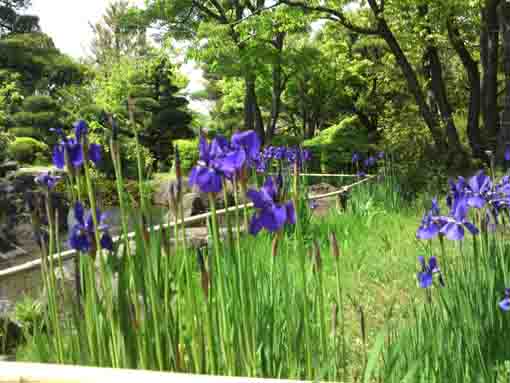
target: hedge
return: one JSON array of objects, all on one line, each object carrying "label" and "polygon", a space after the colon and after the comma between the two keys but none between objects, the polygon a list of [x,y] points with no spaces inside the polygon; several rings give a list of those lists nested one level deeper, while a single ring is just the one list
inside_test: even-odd
[{"label": "hedge", "polygon": [[353,116],[345,118],[338,124],[332,126],[324,130],[317,136],[303,142],[302,146],[312,152],[311,170],[319,172],[332,173],[336,173],[350,169],[352,166],[351,160],[353,151],[366,152],[371,148],[368,138],[368,132],[366,128],[362,126],[357,117]]},{"label": "hedge", "polygon": [[9,144],[8,151],[9,154],[12,158],[21,163],[32,164],[36,161],[44,158],[48,158],[50,154],[49,149],[47,145],[41,142],[30,137],[18,137]]},{"label": "hedge", "polygon": [[182,170],[186,173],[192,168],[199,159],[198,140],[197,138],[193,139],[179,139],[173,141],[174,146],[177,146],[178,148],[181,160],[181,166]]}]

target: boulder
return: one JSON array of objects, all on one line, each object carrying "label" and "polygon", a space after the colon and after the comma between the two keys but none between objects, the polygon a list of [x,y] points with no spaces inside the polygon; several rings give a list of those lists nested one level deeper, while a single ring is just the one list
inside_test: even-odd
[{"label": "boulder", "polygon": [[9,353],[15,350],[18,345],[23,341],[23,334],[21,325],[10,318],[10,314],[13,310],[13,306],[11,302],[7,300],[0,300],[0,353]]},{"label": "boulder", "polygon": [[[170,198],[170,193],[172,189],[177,187],[177,181],[174,179],[168,179],[160,181],[153,181],[153,190],[152,200],[154,205],[168,206]],[[181,186],[183,195],[192,192],[192,190],[189,186],[188,179],[184,178],[183,177]]]}]

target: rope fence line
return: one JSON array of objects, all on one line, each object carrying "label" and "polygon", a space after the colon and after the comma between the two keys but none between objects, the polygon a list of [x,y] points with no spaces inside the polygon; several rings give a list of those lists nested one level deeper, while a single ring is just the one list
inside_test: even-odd
[{"label": "rope fence line", "polygon": [[[302,177],[327,177],[346,178],[354,178],[359,177],[359,175],[349,174],[331,174],[311,173],[300,173],[302,174],[298,174]],[[279,175],[276,173],[270,173],[270,175]]]},{"label": "rope fence line", "polygon": [[[36,269],[41,266],[42,261],[40,258],[32,261],[16,266],[2,270],[0,270],[0,279],[20,273]],[[159,225],[153,226],[152,231],[158,231],[169,228],[173,228],[176,224],[180,224],[184,223],[184,225],[201,221],[210,217],[213,214],[209,212],[208,213],[198,214],[180,221],[175,221]],[[344,193],[355,187],[368,181],[377,176],[375,175],[365,177],[364,179],[343,187],[336,191],[324,194],[311,196],[307,196],[307,200],[320,200],[336,196]],[[59,257],[63,261],[70,260],[77,254],[77,250],[71,249],[51,256],[52,261],[58,261]],[[234,211],[253,207],[253,203],[245,204],[226,208],[215,211],[217,216],[221,216],[227,212],[236,212]],[[136,234],[135,230],[127,234],[127,239],[133,239]],[[116,242],[122,239],[122,235],[113,237],[113,241]]]}]

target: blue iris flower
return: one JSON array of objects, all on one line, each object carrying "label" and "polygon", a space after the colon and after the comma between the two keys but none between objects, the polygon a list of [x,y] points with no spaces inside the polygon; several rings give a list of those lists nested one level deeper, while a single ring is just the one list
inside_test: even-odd
[{"label": "blue iris flower", "polygon": [[[57,168],[62,169],[67,165],[75,169],[81,167],[84,161],[84,156],[83,145],[86,140],[88,129],[86,122],[82,120],[80,120],[73,125],[75,130],[75,137],[66,137],[61,128],[51,129],[54,131],[60,136],[61,140],[53,149],[52,158],[53,163]],[[90,144],[88,147],[88,158],[97,166],[101,159],[101,146],[97,144]]]},{"label": "blue iris flower", "polygon": [[471,207],[478,208],[482,208],[486,204],[488,196],[492,188],[492,182],[489,176],[484,174],[483,169],[477,173],[477,174],[470,178],[466,186],[467,204]]},{"label": "blue iris flower", "polygon": [[510,311],[510,288],[505,288],[504,297],[498,304],[500,308],[504,311]]},{"label": "blue iris flower", "polygon": [[249,231],[252,235],[256,235],[264,228],[270,232],[276,232],[282,229],[285,224],[295,224],[296,220],[296,215],[293,202],[278,203],[280,183],[275,181],[272,177],[268,177],[262,187],[259,191],[251,189],[247,191],[247,196],[254,204],[257,211],[253,216],[250,223]]},{"label": "blue iris flower", "polygon": [[477,235],[479,231],[472,223],[467,220],[467,216],[469,208],[466,196],[461,196],[453,201],[452,207],[449,216],[445,217],[441,217],[445,223],[443,227],[441,228],[440,233],[445,235],[449,240],[462,240],[464,237],[464,227],[473,235]]},{"label": "blue iris flower", "polygon": [[208,141],[201,135],[199,145],[199,161],[190,173],[189,182],[190,186],[198,186],[201,191],[205,193],[216,193],[222,191],[222,181],[223,177],[230,177],[243,166],[246,159],[246,155],[244,150],[232,150],[225,139],[221,138],[214,138],[209,145]]},{"label": "blue iris flower", "polygon": [[442,275],[438,266],[437,259],[435,256],[431,256],[427,264],[423,256],[419,256],[418,259],[421,266],[421,272],[417,272],[417,277],[419,284],[421,288],[429,288],[433,283],[433,278],[435,274],[439,274],[439,282],[441,286],[444,286],[444,281]]},{"label": "blue iris flower", "polygon": [[261,146],[261,142],[259,137],[256,132],[252,130],[236,133],[232,136],[231,141],[233,148],[239,148],[244,149],[247,161],[251,163],[250,164],[254,162],[258,159]]},{"label": "blue iris flower", "polygon": [[446,222],[440,215],[440,209],[438,203],[437,198],[432,198],[432,206],[430,210],[425,214],[415,236],[419,239],[426,240],[431,239],[438,235],[441,229]]},{"label": "blue iris flower", "polygon": [[54,176],[49,173],[50,172],[45,172],[35,177],[35,182],[49,190],[52,190],[61,178],[60,176]]},{"label": "blue iris flower", "polygon": [[[69,239],[69,244],[71,248],[83,252],[88,252],[95,248],[94,222],[91,211],[86,212],[83,206],[80,202],[76,202],[74,206],[74,217],[76,221],[75,225],[71,229]],[[96,215],[98,222],[98,230],[101,232],[100,243],[101,248],[113,251],[113,241],[109,233],[108,228],[109,228],[105,221],[106,221],[107,215],[97,210]]]}]

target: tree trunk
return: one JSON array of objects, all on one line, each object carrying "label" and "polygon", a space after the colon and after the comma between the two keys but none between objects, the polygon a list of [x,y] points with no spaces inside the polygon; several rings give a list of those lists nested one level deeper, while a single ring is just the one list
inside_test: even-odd
[{"label": "tree trunk", "polygon": [[434,95],[434,99],[438,106],[442,121],[443,121],[446,127],[446,134],[449,154],[452,159],[463,157],[463,150],[453,118],[453,111],[447,96],[441,63],[437,46],[429,45],[426,50],[425,57],[427,61],[429,72],[431,89]]},{"label": "tree trunk", "polygon": [[275,133],[276,128],[281,108],[281,98],[284,88],[284,80],[282,74],[282,52],[286,35],[286,32],[278,32],[273,40],[273,44],[276,50],[276,54],[275,61],[272,66],[272,92],[271,115],[270,122],[266,134],[266,141],[270,142]]},{"label": "tree trunk", "polygon": [[510,3],[504,2],[501,5],[501,22],[503,41],[504,63],[505,89],[504,107],[502,117],[500,131],[498,135],[498,144],[496,150],[498,160],[502,162],[506,143],[510,143]]},{"label": "tree trunk", "polygon": [[483,89],[484,99],[482,101],[484,105],[484,126],[488,136],[491,147],[495,147],[498,129],[497,84],[499,50],[499,35],[498,12],[498,5],[501,0],[485,0],[485,5],[482,11],[485,21],[482,25],[487,35],[487,40],[486,53],[482,54],[483,76]]},{"label": "tree trunk", "polygon": [[469,95],[469,104],[467,122],[467,134],[471,149],[474,156],[485,160],[487,159],[484,151],[479,127],[479,123],[482,100],[480,81],[480,74],[477,62],[472,57],[460,35],[460,31],[454,24],[453,17],[450,17],[447,22],[449,40],[460,59],[467,73],[470,88]]},{"label": "tree trunk", "polygon": [[244,114],[244,126],[245,130],[255,130],[261,139],[265,137],[263,124],[261,122],[261,118],[260,111],[258,107],[256,94],[255,83],[255,76],[250,74],[245,77],[245,87]]},{"label": "tree trunk", "polygon": [[447,144],[441,131],[437,120],[427,104],[425,95],[418,81],[417,75],[400,46],[393,33],[390,29],[384,18],[380,17],[378,19],[378,27],[380,35],[386,42],[392,53],[395,57],[397,62],[403,73],[407,83],[409,90],[414,97],[420,113],[433,137],[436,147],[439,152],[445,152],[447,149]]}]

